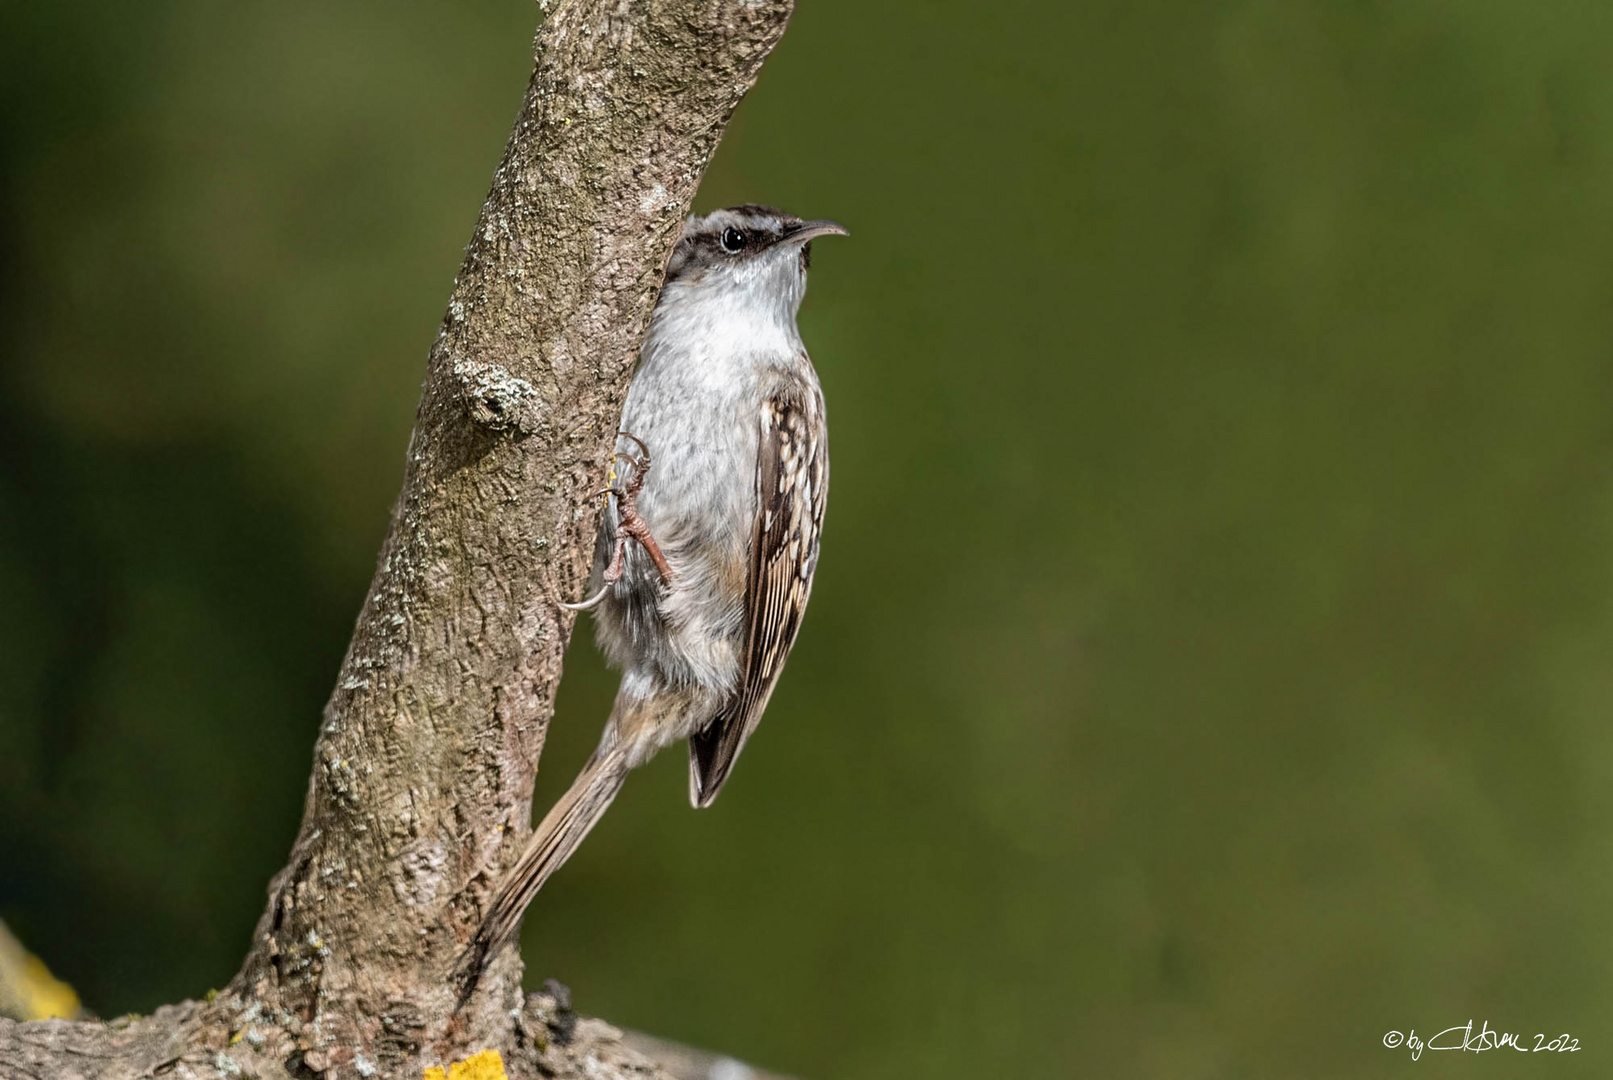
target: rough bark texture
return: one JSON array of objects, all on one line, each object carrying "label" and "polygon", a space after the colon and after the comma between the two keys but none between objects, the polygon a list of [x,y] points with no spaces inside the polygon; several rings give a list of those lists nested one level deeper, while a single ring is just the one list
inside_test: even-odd
[{"label": "rough bark texture", "polygon": [[579,0],[558,5],[537,34],[535,74],[465,257],[430,363],[393,523],[320,731],[301,830],[237,977],[215,1000],[165,1007],[151,1017],[110,1023],[0,1023],[0,1077],[412,1077],[486,1047],[501,1050],[511,1077],[659,1075],[604,1025],[572,1021],[549,995],[522,996],[516,950],[503,952],[458,1013],[447,977],[500,876],[528,836],[532,785],[573,620],[556,602],[583,590],[598,507],[587,495],[600,484],[629,376],[678,226],[726,122],[788,22],[792,0]]}]

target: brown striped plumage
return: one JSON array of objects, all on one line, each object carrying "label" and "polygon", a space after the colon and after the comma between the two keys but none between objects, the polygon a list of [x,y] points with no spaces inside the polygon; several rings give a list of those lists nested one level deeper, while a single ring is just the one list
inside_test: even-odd
[{"label": "brown striped plumage", "polygon": [[759,510],[750,547],[745,604],[747,630],[740,685],[706,728],[689,736],[691,760],[691,801],[704,808],[715,798],[743,746],[757,726],[795,640],[812,589],[827,496],[828,474],[827,438],[821,396],[815,391],[803,401],[771,397],[762,407],[755,491]]}]

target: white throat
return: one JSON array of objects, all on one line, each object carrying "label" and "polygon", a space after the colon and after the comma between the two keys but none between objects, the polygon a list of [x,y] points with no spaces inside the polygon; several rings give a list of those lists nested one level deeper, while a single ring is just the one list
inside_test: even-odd
[{"label": "white throat", "polygon": [[667,284],[657,306],[651,330],[651,339],[672,340],[718,357],[778,357],[781,362],[793,357],[802,347],[795,319],[804,293],[805,281],[798,250],[791,247],[736,266],[720,266]]}]

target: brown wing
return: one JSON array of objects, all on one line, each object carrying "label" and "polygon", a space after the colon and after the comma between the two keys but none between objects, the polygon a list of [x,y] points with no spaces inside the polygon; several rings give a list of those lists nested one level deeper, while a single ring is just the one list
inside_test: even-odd
[{"label": "brown wing", "polygon": [[748,626],[740,683],[735,695],[707,727],[690,738],[692,804],[705,807],[715,799],[741,749],[758,724],[795,639],[809,596],[816,566],[827,492],[828,462],[822,399],[816,388],[802,387],[800,395],[780,395],[765,402],[760,413],[760,438],[756,473],[757,517],[752,538],[745,604]]}]

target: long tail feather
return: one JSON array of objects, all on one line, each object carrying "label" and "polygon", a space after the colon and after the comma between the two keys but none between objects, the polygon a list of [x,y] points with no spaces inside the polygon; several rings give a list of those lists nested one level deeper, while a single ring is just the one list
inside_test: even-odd
[{"label": "long tail feather", "polygon": [[629,770],[620,753],[596,751],[566,793],[544,817],[516,865],[511,869],[491,905],[475,938],[456,964],[455,975],[460,984],[460,1005],[468,999],[488,961],[515,936],[524,912],[552,873],[565,863],[602,816],[619,791]]}]

